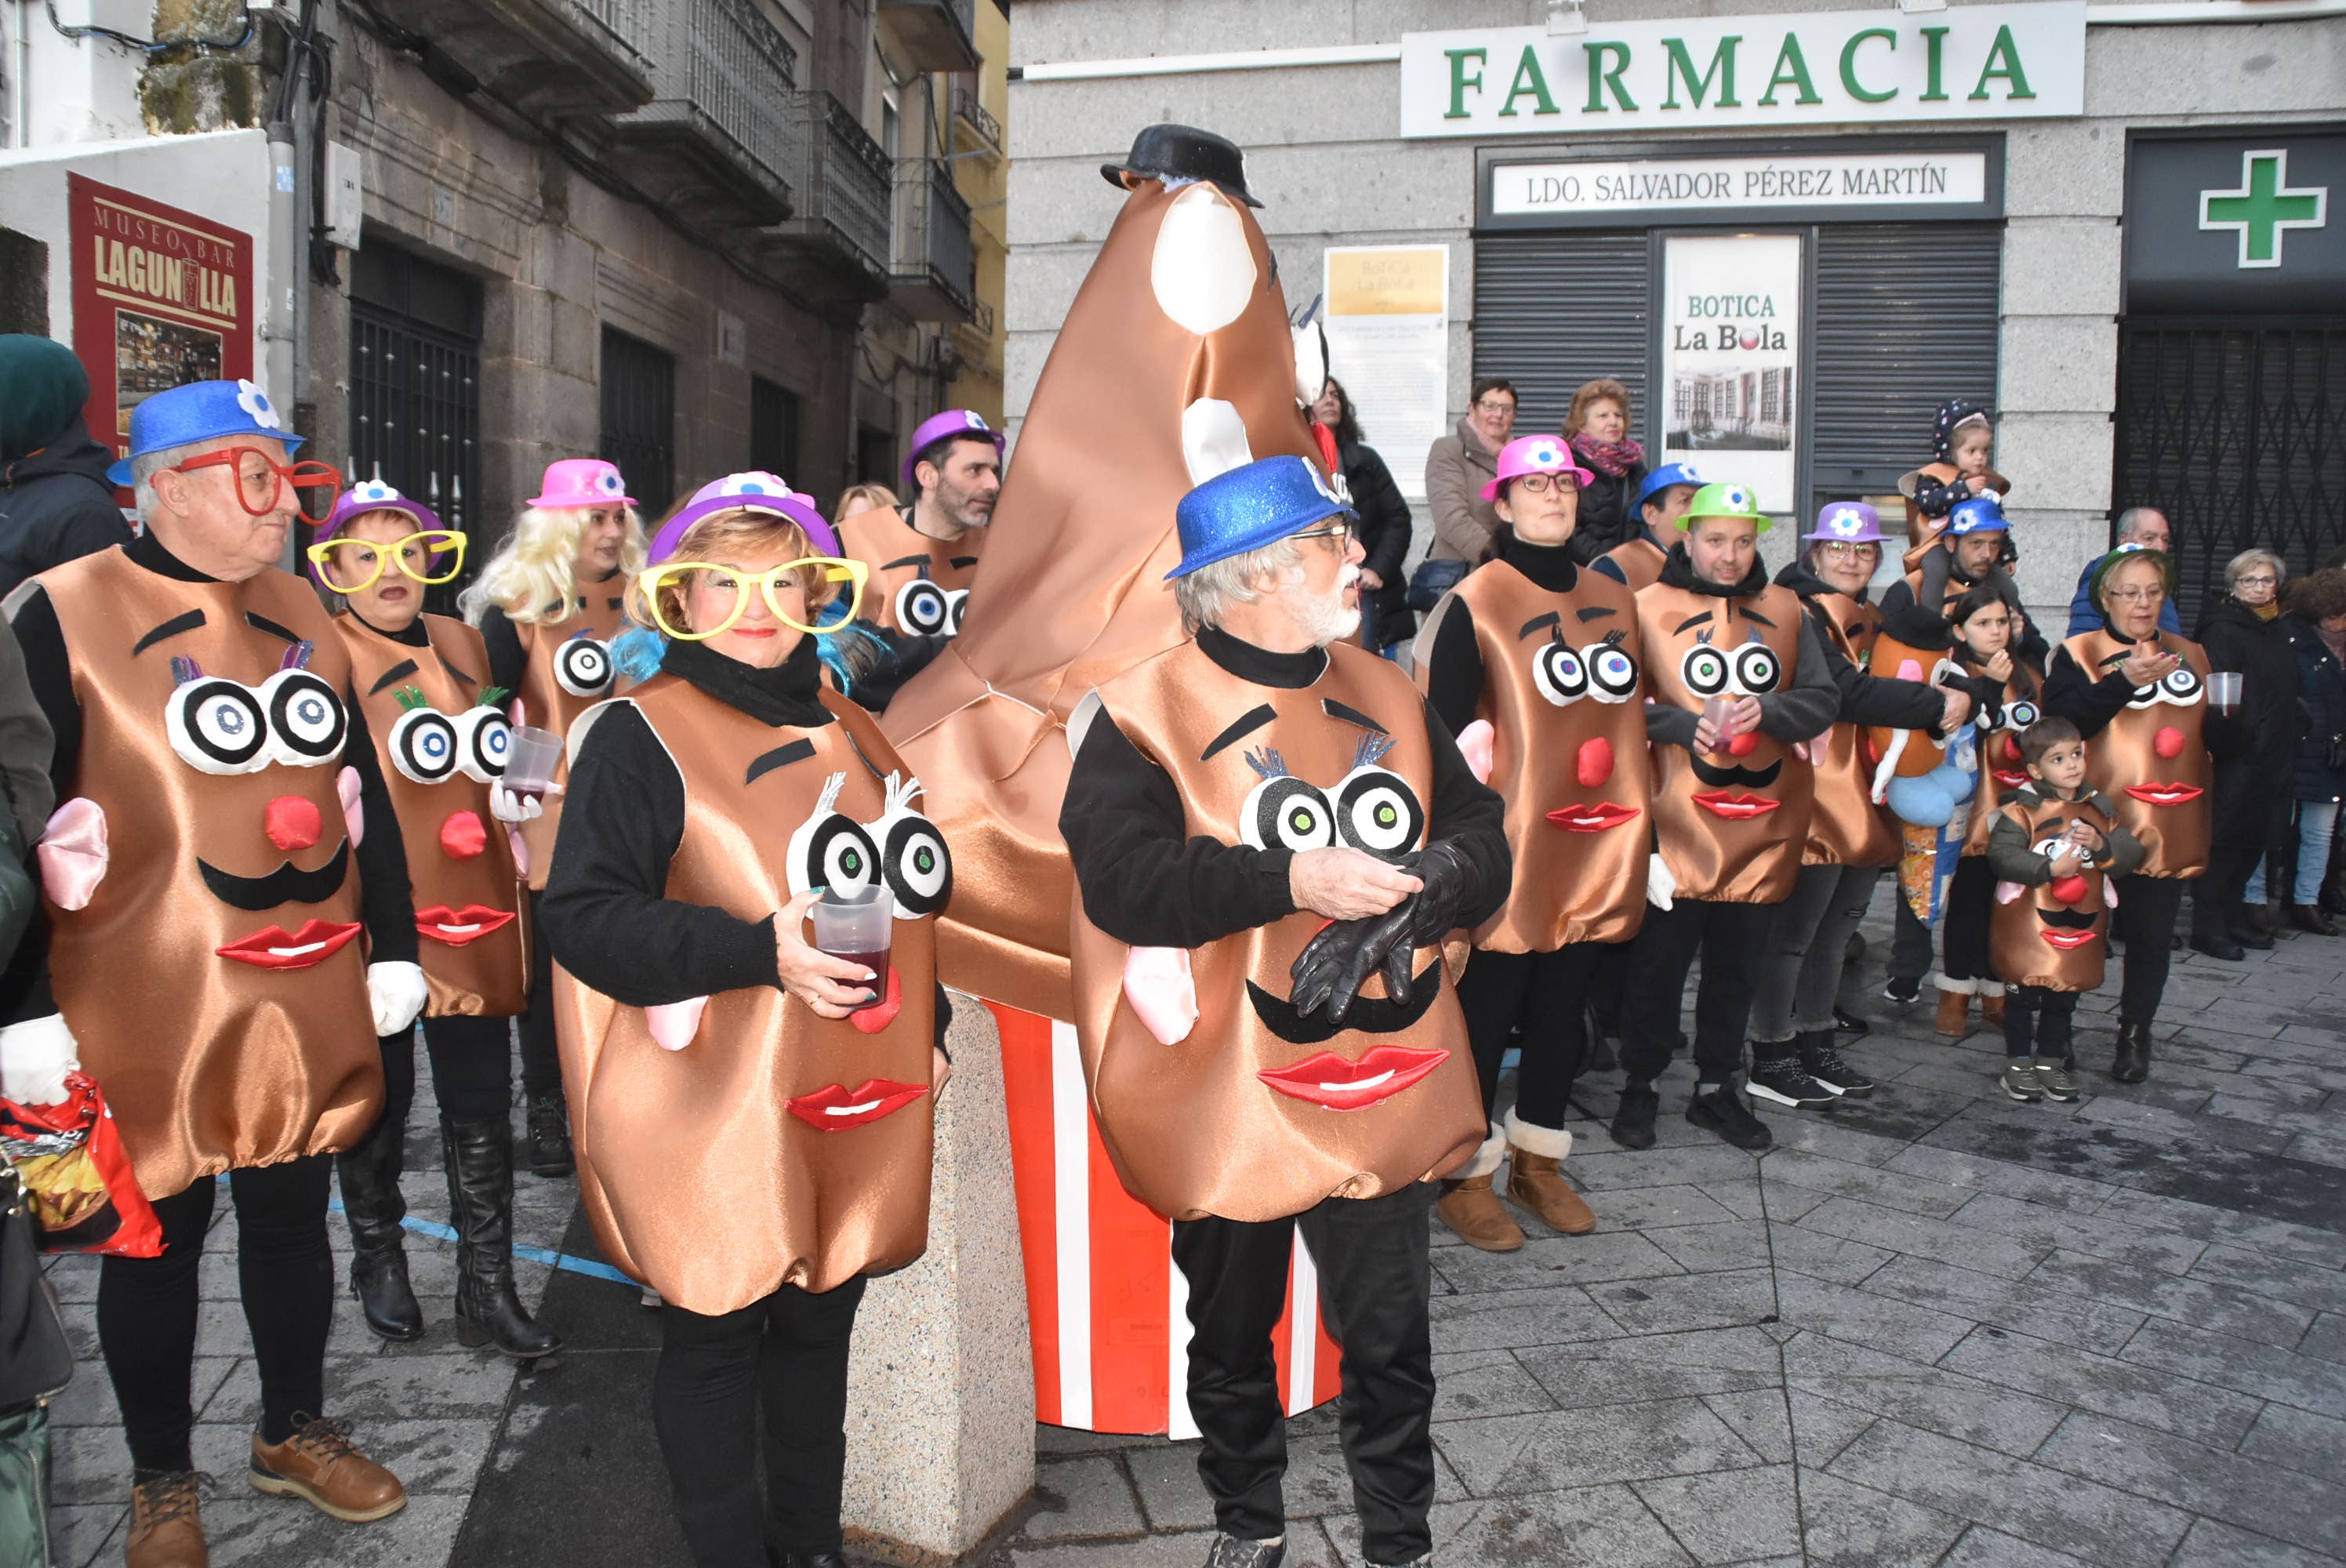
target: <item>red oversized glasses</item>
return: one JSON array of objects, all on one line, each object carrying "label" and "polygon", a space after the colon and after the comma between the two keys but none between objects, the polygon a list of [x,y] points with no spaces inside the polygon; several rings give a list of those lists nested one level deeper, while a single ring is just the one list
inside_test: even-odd
[{"label": "red oversized glasses", "polygon": [[235,492],[243,509],[252,517],[265,516],[275,509],[280,485],[291,487],[298,514],[313,528],[325,523],[332,511],[343,477],[332,465],[315,462],[280,463],[258,448],[236,447],[187,460],[169,472],[188,473],[211,466],[233,467],[236,477]]}]

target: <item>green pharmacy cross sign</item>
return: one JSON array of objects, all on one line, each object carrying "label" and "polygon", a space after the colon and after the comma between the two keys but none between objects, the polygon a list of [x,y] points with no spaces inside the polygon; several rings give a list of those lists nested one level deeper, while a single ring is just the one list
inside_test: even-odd
[{"label": "green pharmacy cross sign", "polygon": [[2230,190],[2208,189],[2200,192],[2199,228],[2203,230],[2235,229],[2239,235],[2239,269],[2278,268],[2282,264],[2282,231],[2290,229],[2320,229],[2326,224],[2327,187],[2290,188],[2287,183],[2287,149],[2249,150],[2242,155],[2242,187]]}]

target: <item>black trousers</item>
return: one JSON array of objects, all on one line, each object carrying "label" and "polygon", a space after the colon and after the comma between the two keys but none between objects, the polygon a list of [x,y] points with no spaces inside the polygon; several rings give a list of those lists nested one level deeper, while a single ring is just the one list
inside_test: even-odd
[{"label": "black trousers", "polygon": [[[323,1358],[332,1311],[333,1269],[326,1224],[332,1158],[321,1155],[230,1172],[229,1186],[238,1217],[240,1288],[262,1394],[261,1437],[273,1444],[291,1436],[294,1414],[323,1414]],[[199,1312],[199,1269],[218,1184],[208,1176],[177,1194],[153,1201],[167,1246],[151,1260],[108,1256],[102,1260],[97,1307],[98,1337],[135,1467],[140,1471],[190,1471],[191,1380]]]},{"label": "black trousers", "polygon": [[2074,1060],[2074,1019],[2078,993],[2027,985],[2013,985],[2005,993],[2004,1034],[2008,1056]]},{"label": "black trousers", "polygon": [[2239,918],[2249,880],[2266,851],[2255,846],[2216,844],[2210,848],[2206,870],[2193,889],[2193,935],[2205,939],[2229,938]]},{"label": "black trousers", "polygon": [[1685,983],[1698,951],[1703,962],[1696,1001],[1693,1053],[1699,1083],[1723,1083],[1742,1070],[1745,1035],[1754,993],[1772,944],[1769,927],[1781,913],[1781,905],[1705,901],[1680,897],[1668,911],[1648,906],[1641,929],[1632,942],[1623,1003],[1620,1057],[1627,1083],[1648,1084],[1664,1073],[1679,1041]]},{"label": "black trousers", "polygon": [[540,913],[541,891],[528,891],[530,974],[528,1004],[519,1022],[520,1074],[524,1095],[532,1099],[544,1095],[560,1095],[563,1086],[555,1025],[550,943],[546,941]]},{"label": "black trousers", "polygon": [[1917,984],[1931,970],[1934,948],[1934,932],[1913,913],[1902,887],[1896,883],[1896,867],[1892,867],[1893,930],[1892,950],[1886,965],[1888,977]]},{"label": "black trousers", "polygon": [[1328,1198],[1300,1216],[1255,1224],[1214,1217],[1174,1222],[1172,1255],[1188,1284],[1188,1404],[1204,1441],[1198,1466],[1222,1532],[1253,1541],[1280,1536],[1287,1527],[1280,1485],[1286,1465],[1285,1429],[1270,1334],[1287,1300],[1292,1237],[1299,1227],[1318,1268],[1323,1312],[1343,1352],[1341,1436],[1369,1563],[1411,1563],[1430,1552],[1429,1512],[1436,1485],[1430,1425],[1435,1387],[1430,1350],[1430,1217],[1434,1184],[1414,1183],[1393,1193],[1370,1199]]},{"label": "black trousers", "polygon": [[2186,892],[2192,884],[2189,880],[2135,874],[2116,879],[2119,903],[2113,912],[2113,927],[2124,945],[2120,1020],[2145,1026],[2154,1021],[2170,966],[2170,943]]},{"label": "black trousers", "polygon": [[840,1552],[849,1353],[854,1319],[867,1282],[860,1276],[820,1295],[789,1285],[742,1309],[717,1316],[698,1315],[668,1302],[660,1308],[663,1339],[651,1393],[655,1426],[670,1478],[676,1510],[697,1568],[765,1568],[783,1553]]},{"label": "black trousers", "polygon": [[1493,1114],[1502,1059],[1512,1042],[1521,1045],[1515,1111],[1524,1122],[1547,1129],[1562,1129],[1571,1090],[1592,1049],[1586,1023],[1591,980],[1600,961],[1614,951],[1610,944],[1574,943],[1552,952],[1519,953],[1475,951],[1457,988],[1475,1061],[1486,1118]]},{"label": "black trousers", "polygon": [[1990,956],[1990,931],[1994,879],[1985,855],[1963,857],[1950,880],[1942,910],[1943,971],[1949,979],[1993,982],[1995,978]]},{"label": "black trousers", "polygon": [[[499,1120],[508,1116],[511,1109],[511,1021],[506,1018],[455,1016],[423,1018],[423,1026],[434,1091],[443,1119],[459,1125]],[[380,1038],[385,1075],[384,1116],[403,1126],[414,1098],[415,1058],[413,1031]]]}]

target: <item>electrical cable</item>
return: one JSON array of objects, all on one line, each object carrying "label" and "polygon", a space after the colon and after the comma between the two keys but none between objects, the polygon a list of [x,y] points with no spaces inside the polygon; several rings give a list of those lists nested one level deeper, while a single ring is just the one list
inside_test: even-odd
[{"label": "electrical cable", "polygon": [[74,41],[95,36],[145,54],[160,55],[181,49],[191,49],[209,54],[232,53],[249,46],[257,31],[253,17],[248,13],[243,33],[234,40],[205,38],[144,40],[110,28],[95,25],[66,25],[57,14],[56,0],[45,0],[51,26],[61,36]]}]

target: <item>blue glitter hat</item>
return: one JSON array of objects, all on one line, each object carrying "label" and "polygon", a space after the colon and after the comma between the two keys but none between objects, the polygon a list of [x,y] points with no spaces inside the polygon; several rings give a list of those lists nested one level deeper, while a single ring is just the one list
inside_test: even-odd
[{"label": "blue glitter hat", "polygon": [[1691,463],[1668,463],[1655,469],[1643,483],[1633,503],[1633,511],[1641,510],[1645,504],[1670,486],[1682,484],[1698,489],[1709,483]]},{"label": "blue glitter hat", "polygon": [[247,435],[281,442],[288,459],[305,441],[286,429],[282,415],[258,384],[249,380],[197,382],[148,396],[137,405],[131,415],[129,455],[108,467],[107,480],[118,487],[133,484],[130,459],[150,453],[230,436]]},{"label": "blue glitter hat", "polygon": [[1278,455],[1251,462],[1209,479],[1187,493],[1176,509],[1182,558],[1166,578],[1180,577],[1208,565],[1270,545],[1331,515],[1356,516],[1310,462],[1296,455]]},{"label": "blue glitter hat", "polygon": [[1979,533],[2009,532],[2009,524],[1994,495],[1977,495],[1959,503],[1950,512],[1947,532],[1952,535],[1960,536]]}]

